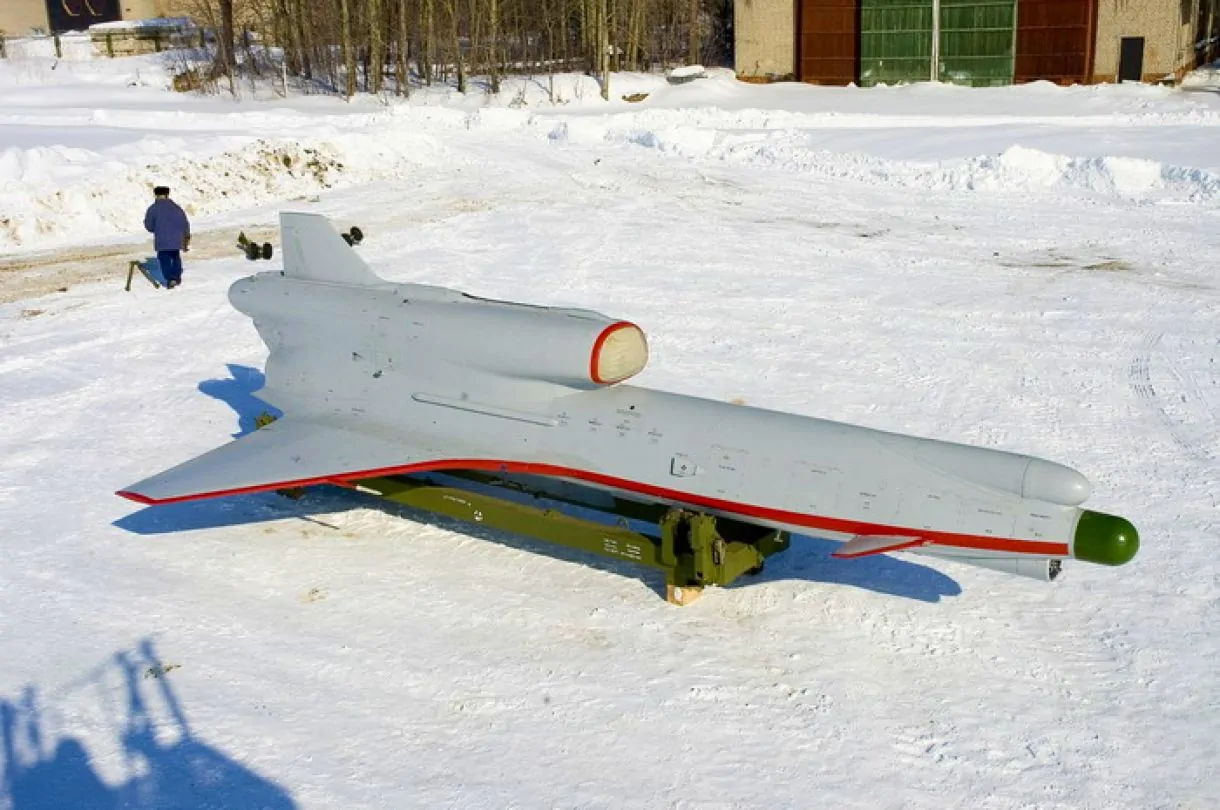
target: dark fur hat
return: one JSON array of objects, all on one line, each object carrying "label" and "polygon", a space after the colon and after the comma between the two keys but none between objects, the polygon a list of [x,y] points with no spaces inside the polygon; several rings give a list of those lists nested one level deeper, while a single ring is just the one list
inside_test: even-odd
[{"label": "dark fur hat", "polygon": [[154,188],[154,196],[169,196],[170,192],[169,187],[165,186],[158,186]]}]

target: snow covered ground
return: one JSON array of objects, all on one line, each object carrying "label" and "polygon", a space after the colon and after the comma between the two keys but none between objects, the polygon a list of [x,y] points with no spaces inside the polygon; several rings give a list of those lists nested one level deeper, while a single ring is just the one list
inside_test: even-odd
[{"label": "snow covered ground", "polygon": [[[408,103],[304,97],[231,100],[174,95],[156,59],[81,61],[0,60],[0,571],[0,807],[489,807],[1220,808],[1220,270],[1220,95],[1204,87],[829,88],[740,85],[721,73],[673,87],[661,77],[617,76],[609,104],[589,79],[565,78],[553,103],[545,79],[509,83],[499,97],[420,91]],[[1044,456],[1077,467],[1095,483],[1090,508],[1126,515],[1142,530],[1141,554],[1120,570],[1072,563],[1053,585],[902,555],[849,562],[830,559],[831,542],[801,537],[760,576],[679,609],[665,603],[650,572],[321,490],[296,503],[271,494],[141,510],[113,492],[253,427],[264,352],[252,326],[226,303],[227,285],[256,269],[231,247],[238,229],[268,236],[282,208],[323,212],[368,234],[360,250],[382,275],[537,303],[583,305],[642,324],[653,354],[639,384]],[[194,214],[198,235],[180,290],[123,289],[127,261],[150,250],[138,224],[152,184],[166,182]]]}]

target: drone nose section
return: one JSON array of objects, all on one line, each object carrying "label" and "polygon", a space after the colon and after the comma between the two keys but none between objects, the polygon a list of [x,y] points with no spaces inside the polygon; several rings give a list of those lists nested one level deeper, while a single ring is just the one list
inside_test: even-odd
[{"label": "drone nose section", "polygon": [[1139,535],[1133,524],[1121,517],[1099,512],[1083,510],[1074,535],[1072,554],[1076,559],[1104,565],[1115,566],[1123,565],[1134,558],[1139,548]]}]

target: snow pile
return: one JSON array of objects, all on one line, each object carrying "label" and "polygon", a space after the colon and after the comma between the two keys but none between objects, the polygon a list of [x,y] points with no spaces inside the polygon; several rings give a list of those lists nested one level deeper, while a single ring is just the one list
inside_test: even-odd
[{"label": "snow pile", "polygon": [[[0,61],[0,251],[49,247],[73,239],[142,234],[137,221],[152,185],[165,182],[194,215],[209,215],[411,172],[453,137],[541,138],[556,147],[645,149],[678,159],[766,169],[876,187],[990,193],[1077,193],[1117,199],[1209,202],[1220,196],[1220,161],[1214,157],[1213,134],[1220,125],[1220,105],[1211,93],[1172,93],[1162,88],[1029,86],[982,89],[941,87],[827,88],[790,84],[759,86],[737,81],[729,72],[710,68],[698,82],[672,84],[661,74],[613,73],[609,100],[603,100],[597,79],[579,73],[504,77],[499,93],[491,93],[485,78],[472,78],[464,95],[448,85],[414,89],[409,98],[361,95],[347,102],[332,97],[295,95],[262,102],[167,92],[174,61],[162,54],[74,63],[36,55]],[[1121,156],[1088,151],[1113,142],[1121,129]]]},{"label": "snow pile", "polygon": [[499,93],[492,93],[488,79],[479,77],[468,80],[466,93],[459,93],[453,86],[440,84],[422,87],[413,87],[406,103],[411,107],[442,107],[470,111],[492,108],[533,109],[561,108],[566,109],[604,108],[625,105],[627,97],[638,95],[647,97],[666,86],[666,77],[644,73],[622,72],[613,74],[610,80],[608,99],[601,98],[601,82],[596,78],[582,73],[566,73],[506,76],[501,78]]},{"label": "snow pile", "polygon": [[[985,88],[927,83],[863,88],[856,86],[819,86],[791,81],[762,85],[739,81],[730,70],[709,68],[705,80],[661,87],[648,99],[647,106],[654,109],[743,111],[762,110],[800,114],[834,113],[889,118],[919,117],[945,119],[988,119],[997,122],[1037,119],[1054,120],[1069,127],[1082,118],[1178,115],[1193,109],[1217,111],[1217,102],[1200,94],[1184,94],[1175,88],[1155,85],[1080,85],[1065,87],[1043,82]],[[1206,84],[1207,69],[1202,69],[1190,81],[1195,85]]]},{"label": "snow pile", "polygon": [[94,51],[91,38],[87,32],[72,32],[59,35],[59,47],[61,56],[57,57],[55,39],[51,36],[33,36],[8,39],[5,43],[6,53],[6,60],[39,59],[61,59],[73,61],[94,61]]},{"label": "snow pile", "polygon": [[944,172],[946,184],[956,188],[1027,191],[1045,189],[1080,190],[1131,198],[1138,198],[1160,193],[1173,199],[1194,201],[1212,199],[1220,193],[1220,176],[1205,170],[1165,165],[1146,159],[1113,156],[1089,158],[1063,156],[1017,146],[998,155],[978,158]]},{"label": "snow pile", "polygon": [[[0,250],[35,245],[40,247],[139,231],[143,211],[150,201],[151,188],[161,183],[172,187],[174,197],[193,216],[209,215],[381,179],[406,176],[418,164],[436,161],[442,149],[432,137],[401,135],[391,138],[369,133],[345,133],[304,143],[296,139],[228,139],[242,144],[211,155],[184,155],[135,166],[109,161],[88,150],[49,146],[26,150],[9,149],[0,154],[0,180],[5,190],[0,196]],[[79,179],[48,191],[43,184],[48,177],[63,179],[77,166]]]},{"label": "snow pile", "polygon": [[1220,174],[1197,168],[1167,165],[1148,159],[1116,156],[1084,157],[1061,155],[1017,145],[995,154],[932,162],[895,160],[854,152],[833,151],[817,147],[817,135],[806,130],[786,130],[738,132],[692,126],[637,128],[630,119],[625,127],[601,118],[572,118],[551,124],[548,136],[552,141],[591,145],[602,141],[633,145],[688,158],[801,172],[829,180],[848,180],[872,185],[933,190],[1008,192],[1076,191],[1129,199],[1162,199],[1197,202],[1220,198]]},{"label": "snow pile", "polygon": [[[112,99],[98,93],[145,87],[167,92],[172,86],[172,76],[177,70],[173,52],[118,58],[102,58],[97,56],[89,37],[83,34],[66,34],[61,36],[62,59],[56,57],[53,41],[49,38],[31,38],[8,41],[8,57],[0,60],[0,89],[13,90],[20,88],[41,92],[50,89],[67,90],[70,85],[77,92],[92,91],[93,95],[87,99],[91,106],[112,108],[129,106],[111,104]],[[0,115],[12,113],[17,106],[25,106],[25,99],[0,98]],[[44,93],[43,101],[47,107],[81,99],[78,94],[70,94],[52,99]],[[182,100],[183,96],[162,96],[163,101]]]},{"label": "snow pile", "polygon": [[102,32],[111,31],[129,31],[145,29],[190,30],[197,30],[197,27],[189,17],[156,17],[139,19],[121,20],[91,25],[89,30]]},{"label": "snow pile", "polygon": [[589,146],[604,142],[616,142],[642,146],[662,152],[692,158],[701,158],[713,155],[720,140],[719,133],[714,129],[686,126],[678,126],[638,129],[633,127],[619,128],[612,123],[600,118],[572,118],[551,126],[547,138],[558,143],[566,142]]},{"label": "snow pile", "polygon": [[1186,75],[1181,82],[1181,88],[1195,90],[1220,90],[1220,59],[1212,63],[1197,68]]}]

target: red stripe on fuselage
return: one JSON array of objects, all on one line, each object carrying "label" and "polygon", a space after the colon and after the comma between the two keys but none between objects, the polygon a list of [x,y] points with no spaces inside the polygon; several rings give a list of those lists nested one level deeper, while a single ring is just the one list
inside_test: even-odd
[{"label": "red stripe on fuselage", "polygon": [[145,505],[159,505],[322,484],[349,486],[360,480],[385,476],[451,470],[464,470],[526,474],[575,479],[645,495],[742,516],[798,527],[845,534],[907,536],[941,546],[1052,557],[1069,557],[1068,544],[917,529],[801,513],[742,503],[674,490],[594,472],[541,463],[496,461],[483,459],[450,459],[288,481],[159,499],[128,491],[118,491],[118,495]]}]

